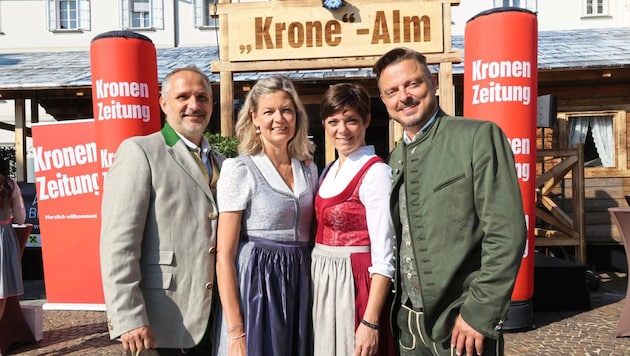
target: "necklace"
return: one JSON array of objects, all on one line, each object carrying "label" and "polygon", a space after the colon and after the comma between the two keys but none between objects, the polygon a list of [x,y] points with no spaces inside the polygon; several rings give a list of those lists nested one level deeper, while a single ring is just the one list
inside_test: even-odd
[{"label": "necklace", "polygon": [[289,174],[292,166],[291,162],[289,161],[290,162],[286,164],[284,169],[281,168],[282,164],[276,165],[274,162],[274,166],[281,177],[290,188],[292,185],[292,181]]},{"label": "necklace", "polygon": [[286,167],[284,171],[283,177],[285,181],[288,181],[288,176],[287,176],[291,167],[291,166],[290,162]]}]

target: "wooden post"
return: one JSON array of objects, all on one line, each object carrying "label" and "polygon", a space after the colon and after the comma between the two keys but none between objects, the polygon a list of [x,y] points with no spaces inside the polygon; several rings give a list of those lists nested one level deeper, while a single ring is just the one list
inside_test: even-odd
[{"label": "wooden post", "polygon": [[[439,104],[445,113],[451,115],[455,115],[454,100],[454,91],[452,71],[452,62],[448,61],[449,62],[441,62],[439,66],[439,75],[438,79],[439,87]],[[442,5],[443,9],[443,35],[444,51],[447,52],[452,50],[451,25],[451,3],[445,3]]]},{"label": "wooden post", "polygon": [[16,180],[20,182],[26,182],[26,122],[25,99],[15,99],[15,146],[16,168]]},{"label": "wooden post", "polygon": [[[220,96],[221,130],[222,136],[234,136],[235,133],[234,128],[234,85],[233,72],[230,70],[224,70],[220,72]],[[228,14],[219,14],[219,57],[220,61],[229,61],[228,52],[229,47],[228,30]],[[230,0],[219,0],[219,3],[230,3]]]},{"label": "wooden post", "polygon": [[577,164],[573,166],[572,175],[572,185],[573,195],[572,204],[574,228],[578,234],[578,251],[576,251],[576,259],[578,263],[586,264],[587,260],[586,253],[586,242],[585,219],[585,194],[584,171],[584,145],[581,143],[577,145]]}]

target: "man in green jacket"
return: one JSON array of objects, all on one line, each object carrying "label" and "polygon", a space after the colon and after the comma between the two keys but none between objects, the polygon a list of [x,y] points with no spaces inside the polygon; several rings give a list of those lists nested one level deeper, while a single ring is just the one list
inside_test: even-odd
[{"label": "man in green jacket", "polygon": [[393,168],[391,211],[396,233],[396,299],[392,313],[401,355],[498,355],[503,355],[503,341],[501,333],[526,242],[525,220],[512,152],[507,139],[499,127],[491,122],[448,116],[437,105],[435,78],[431,74],[424,56],[410,49],[396,48],[383,55],[374,66],[380,94],[390,116],[404,127],[403,139],[392,152],[388,162]]}]

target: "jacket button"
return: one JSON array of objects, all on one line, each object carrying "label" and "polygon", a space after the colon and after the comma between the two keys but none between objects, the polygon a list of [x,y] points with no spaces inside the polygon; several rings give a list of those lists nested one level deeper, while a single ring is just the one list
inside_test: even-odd
[{"label": "jacket button", "polygon": [[219,215],[214,212],[210,212],[208,215],[208,218],[212,220],[218,219],[217,218],[218,216]]},{"label": "jacket button", "polygon": [[207,288],[205,289],[212,289],[213,285],[211,282],[207,282],[209,283],[206,283],[205,287]]},{"label": "jacket button", "polygon": [[210,247],[208,251],[210,254],[215,254],[216,252],[216,248],[214,247]]}]

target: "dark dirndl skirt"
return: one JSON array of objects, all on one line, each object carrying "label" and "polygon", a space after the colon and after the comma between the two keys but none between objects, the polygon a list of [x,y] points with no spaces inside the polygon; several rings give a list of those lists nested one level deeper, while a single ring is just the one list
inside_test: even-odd
[{"label": "dark dirndl skirt", "polygon": [[0,298],[4,299],[9,297],[22,295],[24,292],[22,277],[22,267],[20,246],[14,230],[11,224],[0,224]]},{"label": "dark dirndl skirt", "polygon": [[249,241],[254,244],[245,274],[243,295],[245,302],[244,309],[248,356],[288,355],[312,355],[312,297],[310,275],[310,256],[308,244],[300,242],[280,242],[259,238],[250,237]]}]

